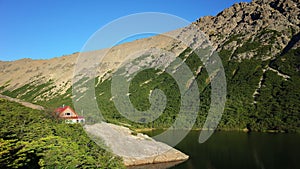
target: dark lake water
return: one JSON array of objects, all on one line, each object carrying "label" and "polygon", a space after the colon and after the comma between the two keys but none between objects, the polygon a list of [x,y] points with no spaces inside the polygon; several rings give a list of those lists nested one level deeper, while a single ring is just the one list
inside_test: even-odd
[{"label": "dark lake water", "polygon": [[[192,131],[174,148],[176,148],[190,156],[189,160],[171,168],[174,169],[300,169],[300,134],[278,134],[262,133],[224,132],[215,132],[209,140],[202,144],[198,144],[199,131]],[[146,132],[150,135],[156,135],[158,131]]]}]

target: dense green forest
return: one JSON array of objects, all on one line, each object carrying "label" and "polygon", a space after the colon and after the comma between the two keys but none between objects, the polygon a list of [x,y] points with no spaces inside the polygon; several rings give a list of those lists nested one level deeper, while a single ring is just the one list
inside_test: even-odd
[{"label": "dense green forest", "polygon": [[93,142],[84,131],[81,125],[77,124],[66,124],[54,119],[47,113],[30,109],[16,103],[1,99],[0,104],[0,168],[72,168],[114,168],[118,169],[124,167],[120,158],[113,155]]},{"label": "dense green forest", "polygon": [[[227,62],[231,52],[223,50],[219,54],[223,61],[223,65],[226,72],[227,86],[227,100],[222,119],[218,127],[219,130],[241,130],[246,128],[251,131],[299,132],[300,122],[300,89],[296,86],[300,86],[300,76],[299,72],[300,58],[300,49],[291,50],[286,54],[277,56],[275,60],[263,61],[255,58],[243,60],[243,62],[239,62],[234,60]],[[175,120],[180,108],[180,95],[178,87],[175,80],[171,76],[166,73],[158,74],[159,70],[152,69],[148,69],[138,73],[131,82],[130,87],[130,99],[133,105],[140,111],[146,111],[150,108],[149,95],[150,91],[156,89],[162,90],[168,98],[166,108],[161,116],[153,122],[144,124],[140,123],[134,123],[128,120],[121,115],[116,108],[112,100],[111,89],[111,79],[104,80],[100,85],[96,87],[97,101],[102,114],[110,122],[117,123],[121,122],[130,124],[134,127],[143,128],[145,127],[164,128],[170,127]],[[211,90],[207,72],[202,70],[199,74],[195,74],[200,93],[200,105],[197,121],[193,128],[201,128],[205,120],[210,104],[210,98]],[[194,73],[202,64],[200,59],[193,53],[188,56],[185,55],[191,51],[188,49],[178,56],[185,60],[185,62]],[[278,75],[278,73],[285,75],[287,78]],[[266,53],[262,49],[261,53]]]}]

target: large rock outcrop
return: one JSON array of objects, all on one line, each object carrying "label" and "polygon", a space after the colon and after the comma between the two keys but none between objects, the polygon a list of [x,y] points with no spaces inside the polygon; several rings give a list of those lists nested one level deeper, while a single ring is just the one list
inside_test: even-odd
[{"label": "large rock outcrop", "polygon": [[104,141],[104,144],[115,154],[123,158],[125,166],[135,166],[140,165],[161,163],[172,162],[181,162],[187,160],[188,156],[181,152],[161,142],[156,141],[150,137],[146,135],[139,133],[133,136],[133,132],[128,128],[108,123],[103,122],[91,125],[85,125],[84,127],[87,133],[89,133],[92,138],[97,141],[99,138]]}]

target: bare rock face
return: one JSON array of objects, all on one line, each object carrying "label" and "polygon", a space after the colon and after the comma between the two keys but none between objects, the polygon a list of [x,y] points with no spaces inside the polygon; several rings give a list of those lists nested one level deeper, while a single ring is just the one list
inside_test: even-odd
[{"label": "bare rock face", "polygon": [[[266,33],[263,31],[273,30],[279,33],[275,37],[272,47],[268,53],[260,59],[265,59],[281,51],[291,39],[294,34],[300,31],[300,6],[299,1],[295,0],[255,0],[250,3],[238,3],[227,9],[221,12],[216,17],[209,16],[201,18],[194,23],[200,27],[200,29],[206,33],[219,51],[223,49],[229,49],[234,51],[238,47],[246,43],[247,41],[251,42],[255,41],[263,42],[270,39],[270,37],[260,37],[260,33]],[[255,55],[245,57],[246,54],[236,54],[235,58],[242,59],[244,58],[249,59]],[[269,35],[273,36],[271,32]]]},{"label": "bare rock face", "polygon": [[85,129],[91,136],[91,137],[96,139],[99,138],[104,141],[104,144],[115,154],[123,158],[125,166],[134,166],[138,165],[151,164],[171,162],[176,162],[188,160],[188,156],[181,152],[161,142],[156,141],[150,137],[146,135],[140,133],[133,135],[131,130],[125,127],[119,126],[112,124],[103,122],[98,124],[90,125],[85,125]]}]

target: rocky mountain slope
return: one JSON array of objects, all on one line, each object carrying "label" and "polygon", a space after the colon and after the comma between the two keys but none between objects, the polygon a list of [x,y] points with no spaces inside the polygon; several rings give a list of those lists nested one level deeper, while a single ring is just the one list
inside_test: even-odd
[{"label": "rocky mountain slope", "polygon": [[[261,44],[261,48],[265,46],[271,45],[269,50],[263,55],[259,54],[259,58],[266,60],[266,59],[270,59],[283,50],[287,46],[294,36],[298,36],[300,21],[300,16],[299,1],[295,0],[277,0],[273,1],[267,0],[255,0],[250,3],[241,3],[235,4],[231,7],[223,11],[216,16],[215,17],[209,16],[201,18],[194,23],[199,26],[201,30],[205,32],[215,44],[218,48],[219,51],[223,49],[235,51],[239,48],[257,42]],[[256,57],[258,51],[252,50],[248,50],[242,53],[238,52],[233,55],[233,58],[240,59]]]},{"label": "rocky mountain slope", "polygon": [[[70,88],[74,72],[75,65],[77,61],[79,53],[78,52],[70,55],[66,55],[61,57],[54,58],[49,60],[39,60],[23,59],[15,61],[9,62],[0,62],[0,82],[1,86],[5,88],[5,90],[13,91],[22,87],[25,85],[34,86],[38,86],[42,84],[47,84],[37,96],[32,100],[35,101],[52,98],[58,95],[65,94],[66,90]],[[162,48],[171,48],[172,43],[170,38],[166,38],[165,36],[156,36],[151,38],[138,40],[128,43],[117,46],[111,49],[105,58],[102,62],[101,70],[98,70],[98,74],[101,78],[106,72],[113,70],[121,64],[127,56],[141,48],[155,48],[153,47]],[[105,49],[97,51],[89,52],[88,55],[100,55],[107,52],[110,49]],[[16,97],[20,97],[30,91],[30,88],[21,93]]]},{"label": "rocky mountain slope", "polygon": [[[227,79],[227,100],[225,110],[219,128],[228,129],[246,128],[250,130],[268,130],[291,131],[299,130],[300,94],[299,88],[300,82],[300,41],[300,3],[296,0],[255,0],[250,3],[238,3],[214,16],[208,16],[201,18],[192,24],[205,33],[217,50],[222,60]],[[0,84],[3,94],[33,102],[37,102],[50,107],[65,103],[71,104],[71,85],[74,67],[79,53],[48,60],[35,60],[25,59],[12,62],[0,62]],[[100,109],[104,112],[108,119],[128,122],[119,115],[112,101],[113,97],[110,92],[111,74],[118,67],[123,64],[132,53],[142,48],[147,49],[158,48],[174,52],[178,57],[182,58],[195,74],[201,93],[200,99],[201,103],[196,127],[201,127],[206,116],[210,101],[210,84],[205,69],[199,69],[202,65],[201,61],[196,59],[192,51],[182,44],[162,35],[139,40],[117,46],[110,50],[109,55],[101,64],[101,69],[97,69],[96,94]],[[166,109],[162,118],[153,122],[151,126],[161,126],[162,122],[167,128],[173,122],[179,107],[174,105],[178,104],[178,93],[174,92],[178,89],[173,81],[166,75],[160,75],[154,78],[147,78],[149,74],[155,74],[154,69],[136,76],[130,97],[133,103],[141,110],[145,110],[149,107],[148,94],[155,88],[162,87],[165,93],[170,93]],[[198,37],[195,35],[184,34],[185,30],[190,28],[175,30],[173,34]],[[107,49],[88,53],[92,55],[99,55],[105,53]],[[171,83],[167,87],[159,85],[159,80]]]}]

